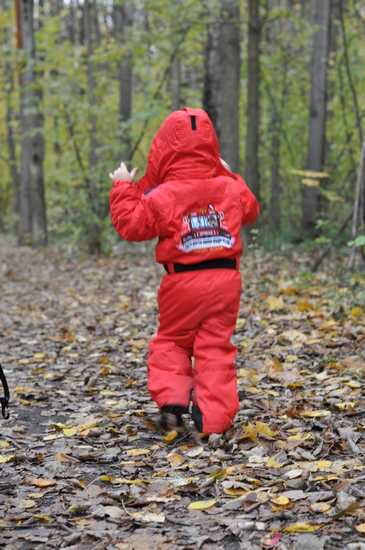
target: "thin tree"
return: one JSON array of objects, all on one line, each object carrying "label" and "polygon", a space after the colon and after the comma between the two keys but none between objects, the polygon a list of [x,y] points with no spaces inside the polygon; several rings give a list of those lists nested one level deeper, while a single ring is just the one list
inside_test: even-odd
[{"label": "thin tree", "polygon": [[[365,247],[365,199],[365,140],[362,145],[360,160],[358,170],[355,192],[352,221],[352,231],[353,243],[348,264],[350,269],[357,267],[361,264],[364,265],[365,261],[364,255],[361,254],[361,247]],[[360,236],[361,242],[357,242]]]},{"label": "thin tree", "polygon": [[[9,172],[11,180],[11,185],[13,192],[13,207],[18,220],[19,215],[19,174],[16,150],[16,138],[14,128],[15,119],[14,104],[14,96],[15,86],[13,66],[11,58],[11,32],[10,28],[4,28],[4,89],[5,111],[6,135],[7,150],[8,158]],[[7,0],[2,0],[1,5],[4,11],[9,8],[9,4]]]},{"label": "thin tree", "polygon": [[262,30],[262,24],[260,16],[260,0],[248,0],[248,28],[247,61],[248,73],[247,82],[246,132],[245,159],[245,167],[244,172],[247,181],[258,198],[260,198],[259,148],[260,110],[260,45]]},{"label": "thin tree", "polygon": [[130,126],[132,113],[133,81],[133,53],[130,45],[131,33],[134,20],[134,14],[135,10],[132,3],[122,3],[118,0],[114,0],[113,10],[114,30],[115,38],[121,50],[120,58],[118,62],[118,78],[119,110],[119,137],[121,141],[122,153],[123,160],[130,160],[131,156],[131,130]]},{"label": "thin tree", "polygon": [[[312,0],[311,9],[311,21],[313,26],[312,53],[310,72],[311,76],[311,84],[309,118],[308,154],[307,169],[314,171],[322,171],[324,166],[325,158],[326,132],[327,98],[327,70],[329,50],[329,36],[331,5],[331,0]],[[311,236],[315,235],[319,206],[319,188],[305,186],[303,190],[302,229],[305,236]]]}]

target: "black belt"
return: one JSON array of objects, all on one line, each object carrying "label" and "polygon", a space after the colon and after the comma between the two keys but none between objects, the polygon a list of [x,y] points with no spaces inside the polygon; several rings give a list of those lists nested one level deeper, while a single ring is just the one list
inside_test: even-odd
[{"label": "black belt", "polygon": [[3,386],[4,393],[4,397],[0,397],[1,410],[3,418],[7,419],[9,418],[9,414],[7,410],[8,409],[8,405],[10,398],[10,394],[9,389],[5,375],[1,366],[0,364],[0,379]]},{"label": "black belt", "polygon": [[167,273],[177,273],[181,272],[201,270],[208,269],[237,269],[237,264],[236,259],[228,258],[222,258],[218,259],[213,259],[191,264],[171,263],[173,264],[164,264],[164,267]]}]

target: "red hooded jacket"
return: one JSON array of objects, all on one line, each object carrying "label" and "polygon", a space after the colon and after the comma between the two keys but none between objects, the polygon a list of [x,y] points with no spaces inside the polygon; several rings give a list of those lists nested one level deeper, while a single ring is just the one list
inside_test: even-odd
[{"label": "red hooded jacket", "polygon": [[219,145],[214,128],[206,112],[200,109],[185,108],[174,112],[164,121],[153,140],[149,154],[146,175],[135,184],[119,180],[115,181],[110,194],[110,206],[113,225],[122,238],[131,241],[138,241],[159,238],[156,250],[156,260],[161,263],[175,262],[188,264],[218,258],[235,258],[243,252],[240,231],[241,225],[254,223],[259,213],[258,202],[241,177],[227,169],[221,164]]}]

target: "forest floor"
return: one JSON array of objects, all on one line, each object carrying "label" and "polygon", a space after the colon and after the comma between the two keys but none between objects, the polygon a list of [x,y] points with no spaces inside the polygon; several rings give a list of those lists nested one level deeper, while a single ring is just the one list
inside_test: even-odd
[{"label": "forest floor", "polygon": [[336,276],[334,266],[313,276],[306,269],[306,256],[287,258],[253,252],[242,261],[245,286],[235,339],[238,349],[238,371],[241,409],[227,444],[216,450],[198,441],[189,433],[175,438],[159,433],[156,422],[157,411],[146,390],[146,344],[155,331],[157,313],[155,295],[161,273],[151,256],[70,259],[53,250],[39,251],[0,245],[0,359],[9,380],[11,392],[10,420],[0,420],[0,546],[9,549],[53,548],[142,550],[187,549],[274,549],[278,550],[365,549],[365,354],[364,275]]}]

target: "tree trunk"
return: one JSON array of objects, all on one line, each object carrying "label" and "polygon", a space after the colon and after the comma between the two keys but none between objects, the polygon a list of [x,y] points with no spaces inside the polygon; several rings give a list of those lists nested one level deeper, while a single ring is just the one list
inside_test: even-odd
[{"label": "tree trunk", "polygon": [[238,0],[220,0],[219,23],[211,23],[208,28],[208,33],[206,49],[206,67],[203,104],[214,124],[220,141],[222,157],[226,160],[233,170],[238,171],[239,167],[239,122],[240,58],[240,32],[239,27],[240,9]]},{"label": "tree trunk", "polygon": [[129,47],[129,40],[134,18],[134,8],[131,4],[126,3],[122,5],[116,0],[113,7],[114,15],[115,37],[121,48],[125,51],[120,60],[118,66],[119,96],[119,135],[121,142],[121,147],[123,160],[130,161],[132,144],[131,139],[131,131],[130,124],[132,113],[133,72],[133,57],[131,49]]},{"label": "tree trunk", "polygon": [[[325,137],[327,106],[327,68],[329,48],[329,29],[331,0],[324,0],[320,1],[312,0],[311,11],[314,30],[312,46],[311,80],[308,153],[307,170],[321,171],[324,165],[326,141]],[[303,207],[302,228],[305,236],[314,236],[318,218],[319,190],[314,187],[303,187]]]},{"label": "tree trunk", "polygon": [[260,51],[261,29],[261,23],[259,11],[260,7],[260,0],[248,0],[248,45],[247,49],[248,61],[247,93],[246,138],[245,171],[245,176],[255,195],[260,199],[259,149],[260,104]]},{"label": "tree trunk", "polygon": [[[273,234],[277,234],[280,230],[282,222],[281,209],[281,196],[282,192],[281,183],[281,143],[283,132],[283,123],[286,103],[289,91],[288,77],[289,67],[289,60],[293,55],[291,49],[291,45],[293,38],[294,30],[292,26],[292,22],[289,18],[284,20],[279,19],[268,26],[266,39],[271,53],[275,56],[280,56],[280,66],[281,70],[278,76],[274,74],[270,82],[266,84],[270,105],[271,112],[270,121],[270,151],[271,173],[270,221],[270,227]],[[274,9],[281,4],[279,0],[271,0],[268,4],[268,10]],[[286,0],[286,7],[289,12],[293,9],[293,0]]]},{"label": "tree trunk", "polygon": [[[355,190],[355,194],[353,210],[352,229],[352,236],[354,240],[359,237],[364,235],[365,223],[364,224],[365,216],[365,199],[364,201],[365,193],[365,140],[362,145],[362,146]],[[357,268],[364,265],[364,256],[360,254],[361,247],[356,246],[354,242],[349,258],[348,265],[350,269]]]},{"label": "tree trunk", "polygon": [[240,79],[241,58],[240,45],[240,5],[238,0],[222,0],[220,17],[219,50],[220,83],[219,94],[219,114],[218,129],[221,147],[221,153],[223,157],[234,171],[239,171],[239,117]]},{"label": "tree trunk", "polygon": [[94,41],[93,24],[95,20],[94,14],[95,4],[94,0],[85,0],[84,7],[84,27],[87,52],[87,81],[88,115],[89,145],[88,164],[88,174],[85,182],[92,215],[87,225],[87,231],[88,251],[92,254],[97,254],[101,252],[101,232],[99,212],[99,200],[96,183],[98,158],[97,151],[98,147],[97,132],[97,122],[95,109],[96,103],[95,89],[96,85],[94,70],[94,62],[93,58],[94,50]]},{"label": "tree trunk", "polygon": [[181,105],[181,61],[178,55],[177,55],[172,63],[170,75],[171,75],[170,79],[171,97],[171,110],[174,111],[180,109]]},{"label": "tree trunk", "polygon": [[[219,30],[218,23],[214,22],[210,22],[207,27],[207,36],[205,50],[205,69],[203,95],[203,107],[207,112],[213,124],[218,132],[218,120],[219,116],[218,111],[218,104],[219,75],[219,71],[217,71],[219,60],[218,50],[219,44]],[[212,9],[208,7],[207,18],[212,19],[215,15]]]},{"label": "tree trunk", "polygon": [[18,228],[18,244],[38,244],[45,245],[47,241],[47,231],[46,208],[45,204],[43,167],[44,157],[43,114],[41,109],[42,93],[36,70],[36,48],[34,30],[34,0],[22,0],[19,4],[20,11],[21,33],[25,59],[25,66],[20,75],[20,112],[22,136],[21,153],[21,175],[19,208],[20,218]]},{"label": "tree trunk", "polygon": [[[6,80],[4,88],[5,110],[6,134],[6,138],[8,154],[9,169],[11,181],[11,186],[13,190],[13,207],[17,220],[19,216],[19,175],[16,152],[16,139],[14,133],[14,126],[15,117],[13,109],[14,83],[14,73],[10,57],[7,51],[10,51],[12,39],[10,29],[5,29],[5,39],[6,45],[4,67],[4,75]],[[3,8],[7,8],[5,1]]]}]

